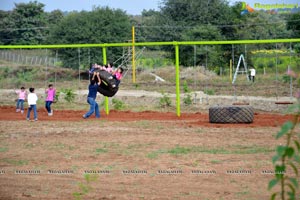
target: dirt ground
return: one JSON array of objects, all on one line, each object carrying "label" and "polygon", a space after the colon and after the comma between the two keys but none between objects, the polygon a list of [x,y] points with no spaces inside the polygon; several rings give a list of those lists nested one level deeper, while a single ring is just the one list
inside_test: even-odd
[{"label": "dirt ground", "polygon": [[269,199],[272,191],[267,191],[268,182],[274,177],[272,173],[273,167],[271,160],[276,146],[283,142],[274,138],[281,125],[292,117],[278,114],[255,112],[254,122],[250,124],[209,124],[207,113],[183,113],[179,119],[175,113],[165,113],[149,111],[142,112],[118,111],[111,111],[109,116],[102,112],[101,118],[81,119],[85,111],[55,110],[54,116],[48,117],[44,110],[38,110],[39,122],[25,121],[25,114],[15,113],[15,108],[11,106],[0,106],[0,199],[77,199],[131,199],[231,199]]}]

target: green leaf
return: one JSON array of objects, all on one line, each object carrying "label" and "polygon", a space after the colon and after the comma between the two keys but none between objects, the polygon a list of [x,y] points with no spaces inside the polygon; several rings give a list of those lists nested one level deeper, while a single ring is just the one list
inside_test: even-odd
[{"label": "green leaf", "polygon": [[296,200],[295,197],[295,193],[291,192],[287,192],[288,196],[289,196],[289,200]]},{"label": "green leaf", "polygon": [[293,123],[291,121],[287,121],[289,122],[285,122],[282,126],[281,129],[278,133],[276,137],[276,139],[277,139],[283,136],[283,135],[288,133],[293,127]]},{"label": "green leaf", "polygon": [[277,146],[276,150],[279,157],[281,157],[285,154],[287,147],[285,146]]},{"label": "green leaf", "polygon": [[292,147],[288,147],[285,152],[286,154],[289,158],[293,157],[294,153],[294,149]]},{"label": "green leaf", "polygon": [[298,163],[300,164],[300,156],[296,154],[294,157],[294,160]]},{"label": "green leaf", "polygon": [[296,139],[294,142],[297,147],[298,151],[300,151],[300,144]]},{"label": "green leaf", "polygon": [[289,179],[292,184],[293,184],[295,188],[298,188],[299,186],[298,182],[296,178],[291,178]]},{"label": "green leaf", "polygon": [[274,164],[282,157],[278,155],[274,155],[276,156],[273,156],[272,160],[273,164]]},{"label": "green leaf", "polygon": [[285,166],[283,165],[276,165],[275,170],[275,175],[277,179],[281,180],[282,179],[285,172]]},{"label": "green leaf", "polygon": [[293,164],[295,163],[289,162],[289,164],[293,169],[296,175],[297,177],[298,175],[298,170],[296,166]]},{"label": "green leaf", "polygon": [[[268,187],[269,190],[273,188],[278,182],[278,179],[274,179],[270,181]],[[273,195],[274,195],[274,194],[273,193]]]},{"label": "green leaf", "polygon": [[275,200],[277,193],[274,193],[273,195],[272,193],[271,200]]}]

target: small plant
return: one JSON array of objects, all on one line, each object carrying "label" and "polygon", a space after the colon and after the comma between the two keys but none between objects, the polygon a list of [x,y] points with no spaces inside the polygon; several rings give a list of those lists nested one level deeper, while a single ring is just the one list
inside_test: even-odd
[{"label": "small plant", "polygon": [[186,93],[190,93],[191,92],[188,86],[187,81],[184,81],[183,88],[184,92]]},{"label": "small plant", "polygon": [[160,99],[159,103],[160,107],[170,107],[171,105],[171,100],[169,96],[167,94],[163,93],[162,92],[162,97]]},{"label": "small plant", "polygon": [[285,83],[289,83],[291,78],[293,80],[294,80],[296,79],[287,75],[283,75],[282,77],[282,81]]},{"label": "small plant", "polygon": [[75,96],[76,95],[73,91],[72,89],[63,89],[62,92],[63,93],[65,94],[64,98],[67,102],[71,103],[74,102]]},{"label": "small plant", "polygon": [[[300,136],[296,129],[300,123],[299,119],[300,115],[300,90],[295,95],[299,102],[292,106],[287,110],[294,115],[293,121],[289,121],[283,124],[280,131],[277,134],[276,139],[284,137],[286,141],[284,145],[277,146],[276,151],[276,155],[272,159],[272,161],[275,166],[274,173],[276,177],[269,182],[269,189],[272,189],[275,185],[280,184],[280,191],[272,194],[271,199],[275,199],[278,194],[281,200],[289,199],[294,200],[299,199],[299,180],[300,158]],[[300,77],[292,71],[288,71],[287,74],[290,77],[297,79],[298,87],[300,84]],[[290,169],[292,173],[287,174],[286,172]]]},{"label": "small plant", "polygon": [[125,108],[125,105],[123,101],[119,100],[114,98],[113,100],[112,98],[112,103],[115,110],[121,110]]},{"label": "small plant", "polygon": [[98,177],[96,174],[91,175],[89,174],[84,174],[85,183],[83,183],[79,182],[78,185],[80,189],[80,192],[74,192],[73,194],[73,198],[74,196],[75,200],[81,200],[83,196],[87,194],[91,191],[93,190],[93,189],[90,184],[93,182],[97,181]]},{"label": "small plant", "polygon": [[205,89],[204,92],[205,94],[210,95],[214,95],[215,93],[214,89]]},{"label": "small plant", "polygon": [[184,93],[185,93],[183,101],[185,105],[191,105],[192,103],[192,96],[190,92],[191,92],[191,91],[188,86],[187,81],[185,81],[183,85]]},{"label": "small plant", "polygon": [[59,96],[60,98],[61,91],[56,91],[55,97],[54,101],[55,103],[59,101]]},{"label": "small plant", "polygon": [[183,101],[185,105],[191,105],[192,103],[192,95],[190,93],[186,93],[188,94],[185,94]]}]

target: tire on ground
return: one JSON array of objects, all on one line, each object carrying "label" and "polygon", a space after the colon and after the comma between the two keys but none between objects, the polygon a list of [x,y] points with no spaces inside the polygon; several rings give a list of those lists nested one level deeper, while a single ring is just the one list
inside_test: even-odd
[{"label": "tire on ground", "polygon": [[213,107],[209,107],[209,122],[212,123],[252,123],[253,121],[254,116],[253,107],[251,106],[217,106]]}]

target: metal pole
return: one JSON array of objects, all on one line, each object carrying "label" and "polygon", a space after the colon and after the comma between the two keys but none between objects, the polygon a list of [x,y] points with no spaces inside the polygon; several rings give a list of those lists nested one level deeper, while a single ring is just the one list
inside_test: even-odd
[{"label": "metal pole", "polygon": [[180,73],[179,68],[179,45],[177,44],[175,44],[175,59],[176,75],[176,98],[177,112],[177,116],[180,117],[180,78],[179,71]]},{"label": "metal pole", "polygon": [[79,72],[78,81],[78,89],[80,86],[80,61],[81,63],[80,58],[80,48],[78,48],[78,74]]},{"label": "metal pole", "polygon": [[[291,75],[290,77],[290,97],[292,100],[293,94],[293,87],[292,80],[293,82]],[[292,47],[290,42],[290,66],[289,64],[288,68],[289,71],[293,69],[291,69],[292,55]]]},{"label": "metal pole", "polygon": [[[103,64],[106,65],[107,63],[107,62],[106,47],[104,47],[102,48],[103,60]],[[109,101],[108,97],[105,97],[105,111],[108,116],[109,114]]]},{"label": "metal pole", "polygon": [[46,64],[45,62],[46,66],[45,81],[45,89],[47,85],[47,80],[48,66],[48,61],[47,63],[48,57],[48,52],[46,48]]},{"label": "metal pole", "polygon": [[132,26],[132,79],[133,83],[136,83],[136,68],[135,63],[136,65],[135,60],[135,28],[136,27]]},{"label": "metal pole", "polygon": [[55,63],[54,65],[55,69],[55,86],[56,88],[57,76],[57,68],[56,70],[58,56],[58,52],[56,49]]}]

